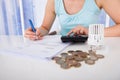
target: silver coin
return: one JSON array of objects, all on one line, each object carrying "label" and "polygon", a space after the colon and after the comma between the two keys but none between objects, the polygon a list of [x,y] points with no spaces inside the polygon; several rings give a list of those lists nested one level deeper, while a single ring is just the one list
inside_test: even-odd
[{"label": "silver coin", "polygon": [[96,55],[96,51],[91,50],[87,51],[89,52],[89,55]]},{"label": "silver coin", "polygon": [[95,55],[100,59],[104,58],[104,55],[99,54]]},{"label": "silver coin", "polygon": [[98,57],[96,56],[90,56],[89,59],[94,61],[98,60]]},{"label": "silver coin", "polygon": [[61,53],[61,55],[60,56],[56,56],[52,58],[52,59],[56,61],[56,63],[60,65],[62,67],[60,68],[67,69],[68,69],[72,67],[80,67],[82,64],[79,62],[85,61],[85,63],[91,65],[95,64],[95,62],[96,60],[104,58],[104,56],[100,54],[96,54],[96,52],[91,50],[89,50],[89,53],[85,52],[84,52],[80,50],[72,51],[74,50],[70,50],[66,53]]},{"label": "silver coin", "polygon": [[64,58],[65,58],[69,55],[66,53],[61,53],[61,57]]},{"label": "silver coin", "polygon": [[60,68],[67,69],[71,68],[71,67],[68,63],[64,63],[60,65],[62,67]]},{"label": "silver coin", "polygon": [[85,61],[85,63],[91,65],[95,64],[95,61],[89,59]]},{"label": "silver coin", "polygon": [[61,65],[61,64],[65,63],[65,61],[61,59],[57,60],[56,59],[56,63]]},{"label": "silver coin", "polygon": [[54,61],[59,60],[62,58],[60,57],[56,56],[52,58],[52,60],[56,60]]}]

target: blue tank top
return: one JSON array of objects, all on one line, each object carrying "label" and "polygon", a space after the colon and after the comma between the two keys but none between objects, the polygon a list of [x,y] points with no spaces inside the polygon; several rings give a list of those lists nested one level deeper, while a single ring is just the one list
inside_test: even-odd
[{"label": "blue tank top", "polygon": [[78,25],[83,25],[81,26],[88,27],[90,23],[91,24],[97,24],[99,19],[98,19],[100,12],[101,11],[97,5],[96,6],[95,0],[85,0],[83,7],[78,13],[71,15],[66,12],[64,7],[64,3],[63,0],[55,0],[55,12],[59,20],[61,28],[60,34],[62,35],[66,35],[70,30]]}]

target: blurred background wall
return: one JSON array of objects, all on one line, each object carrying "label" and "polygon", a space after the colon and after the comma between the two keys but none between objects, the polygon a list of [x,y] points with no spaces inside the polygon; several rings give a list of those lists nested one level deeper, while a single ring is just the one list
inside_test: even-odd
[{"label": "blurred background wall", "polygon": [[[0,35],[22,35],[24,34],[24,30],[29,27],[30,27],[28,20],[31,19],[36,27],[39,27],[41,24],[44,16],[45,8],[45,7],[47,0],[0,0]],[[106,20],[106,15],[104,11],[105,10],[102,10],[99,21],[101,22],[99,23],[105,24]],[[60,29],[60,28],[59,24],[58,19],[56,19],[51,30],[51,31],[55,30]],[[110,18],[109,22],[110,20],[110,25],[114,25],[114,23]]]}]

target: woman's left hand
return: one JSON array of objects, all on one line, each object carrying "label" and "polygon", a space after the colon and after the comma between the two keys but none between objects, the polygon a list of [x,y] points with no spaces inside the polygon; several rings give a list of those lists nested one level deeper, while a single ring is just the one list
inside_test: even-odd
[{"label": "woman's left hand", "polygon": [[77,35],[87,35],[88,33],[88,29],[82,26],[79,25],[77,26],[71,30],[69,31],[71,32],[68,32],[67,36],[68,34],[68,36],[72,34]]}]

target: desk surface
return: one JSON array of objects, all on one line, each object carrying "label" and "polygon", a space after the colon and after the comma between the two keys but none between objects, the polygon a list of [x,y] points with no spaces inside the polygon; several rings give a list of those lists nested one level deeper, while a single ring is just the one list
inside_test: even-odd
[{"label": "desk surface", "polygon": [[[105,39],[105,47],[106,47],[100,54],[106,55],[105,56],[105,58],[97,61],[95,65],[88,65],[84,63],[81,64],[83,65],[79,68],[73,68],[65,70],[63,69],[53,61],[46,61],[44,60],[27,57],[20,56],[16,55],[4,54],[0,54],[0,80],[120,80],[120,61],[120,47],[119,40],[120,42],[120,37],[108,37],[106,38]],[[77,50],[79,49],[85,51],[87,50],[88,45],[86,44],[74,44],[66,48],[63,52],[65,52],[71,49],[73,50]],[[6,42],[10,38],[4,39],[3,36],[0,36],[0,41]],[[16,45],[16,43],[18,44],[19,42],[13,40],[19,40],[23,38],[16,39],[19,38],[13,39],[16,37],[13,37],[11,41],[13,41]],[[10,42],[6,43],[9,44],[9,43]]]}]

